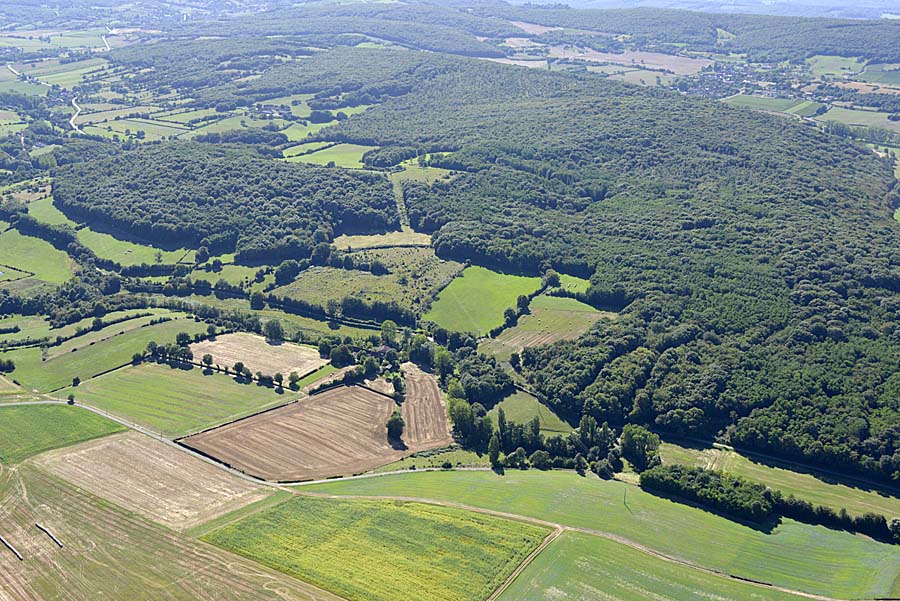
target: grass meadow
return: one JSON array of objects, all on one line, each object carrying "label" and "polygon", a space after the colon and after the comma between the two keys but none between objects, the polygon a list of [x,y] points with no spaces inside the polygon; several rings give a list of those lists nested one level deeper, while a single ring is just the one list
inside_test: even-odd
[{"label": "grass meadow", "polygon": [[861,72],[865,67],[865,60],[852,57],[817,55],[807,59],[806,62],[813,76],[820,78],[824,77],[831,78],[839,78],[847,74],[853,74]]},{"label": "grass meadow", "polygon": [[0,464],[17,463],[29,457],[48,450],[59,448],[125,430],[118,424],[77,406],[61,405],[0,405]]},{"label": "grass meadow", "polygon": [[397,495],[454,502],[548,520],[570,526],[593,529],[623,537],[661,553],[716,570],[811,593],[847,598],[897,596],[897,577],[900,572],[900,547],[876,542],[864,536],[783,520],[771,533],[743,525],[707,511],[652,495],[633,485],[579,476],[572,472],[525,472],[508,470],[505,475],[473,471],[423,472],[313,485],[303,489],[330,494]]},{"label": "grass meadow", "polygon": [[362,157],[364,153],[375,148],[372,146],[366,146],[354,144],[339,144],[334,146],[303,155],[294,156],[289,160],[319,165],[326,165],[333,162],[335,166],[349,168],[359,168],[363,166]]},{"label": "grass meadow", "polygon": [[69,259],[66,253],[56,249],[49,243],[41,239],[20,234],[17,230],[10,229],[0,234],[0,262],[11,266],[21,271],[33,273],[35,279],[50,283],[58,284],[66,281],[73,275]]},{"label": "grass meadow", "polygon": [[270,407],[288,402],[300,395],[286,388],[281,392],[252,383],[243,384],[224,374],[209,372],[207,376],[201,368],[183,369],[152,363],[146,363],[138,366],[127,367],[85,382],[79,386],[60,391],[59,395],[64,397],[70,392],[75,393],[78,401],[91,405],[168,437],[180,437],[225,423]]},{"label": "grass meadow", "polygon": [[540,420],[542,434],[546,436],[565,434],[573,431],[572,427],[558,416],[548,407],[535,397],[522,391],[517,391],[495,405],[488,413],[493,423],[497,424],[497,415],[502,407],[507,421],[524,424],[530,422],[536,415]]},{"label": "grass meadow", "polygon": [[528,565],[524,571],[499,598],[500,601],[516,601],[526,599],[552,599],[571,600],[602,599],[606,601],[643,601],[649,599],[664,599],[668,601],[693,601],[697,599],[726,599],[734,601],[800,601],[802,597],[731,580],[663,560],[609,539],[578,532],[565,532]]},{"label": "grass meadow", "polygon": [[532,294],[541,287],[541,278],[501,274],[476,265],[467,268],[440,293],[430,309],[423,317],[448,330],[473,333],[483,335],[504,322],[503,314],[506,308],[515,308],[518,296]]},{"label": "grass meadow", "polygon": [[351,601],[384,601],[400,599],[440,599],[444,601],[481,601],[489,596],[548,533],[544,528],[456,509],[416,503],[362,500],[338,500],[298,496],[271,509],[267,509],[203,536],[203,540],[331,591]]}]

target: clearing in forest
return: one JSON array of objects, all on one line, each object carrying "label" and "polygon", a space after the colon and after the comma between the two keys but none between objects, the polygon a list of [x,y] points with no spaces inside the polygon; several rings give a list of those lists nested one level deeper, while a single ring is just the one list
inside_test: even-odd
[{"label": "clearing in forest", "polygon": [[317,349],[287,342],[273,342],[257,335],[246,333],[232,333],[218,336],[214,339],[196,343],[190,346],[196,360],[200,360],[206,354],[212,355],[214,364],[223,367],[231,367],[237,362],[241,362],[254,373],[258,371],[268,375],[281,373],[286,377],[293,371],[302,376],[318,369],[329,361],[320,357]]},{"label": "clearing in forest", "polygon": [[[253,600],[340,601],[338,597],[251,561],[199,542],[92,495],[26,462],[14,470],[5,470],[0,480],[0,533],[23,554],[24,561],[20,561],[0,545],[0,595],[5,599],[29,601],[56,599],[194,601],[198,599],[225,601]],[[45,526],[64,545],[60,549],[35,523]]]},{"label": "clearing in forest", "polygon": [[588,331],[594,323],[601,319],[614,319],[617,314],[597,310],[590,306],[571,298],[540,295],[532,300],[529,307],[529,313],[519,318],[517,325],[502,332],[495,338],[487,340],[478,347],[481,352],[495,356],[498,360],[508,361],[512,353],[520,353],[525,347],[537,347],[564,340],[573,340]]},{"label": "clearing in forest", "polygon": [[484,601],[549,533],[545,528],[453,508],[414,503],[362,500],[339,500],[297,496],[273,508],[263,511],[204,536],[204,540],[332,591],[351,601],[380,601],[440,599],[446,601]]},{"label": "clearing in forest", "polygon": [[340,386],[298,402],[183,439],[184,444],[249,474],[273,481],[297,481],[360,473],[396,460],[409,453],[447,444],[443,437],[431,438],[429,432],[439,433],[442,426],[435,424],[437,411],[423,406],[413,414],[407,412],[407,431],[425,437],[425,441],[403,438],[407,448],[391,446],[387,437],[386,421],[397,406],[391,398],[368,389],[355,386]]},{"label": "clearing in forest", "polygon": [[515,308],[519,295],[531,295],[541,287],[541,278],[502,274],[479,266],[472,266],[465,269],[462,274],[441,291],[431,308],[423,317],[448,330],[483,335],[504,322],[504,311],[508,308]]},{"label": "clearing in forest", "polygon": [[34,460],[35,464],[89,492],[176,530],[183,530],[266,497],[271,490],[244,480],[172,446],[135,432],[123,433],[44,454]]},{"label": "clearing in forest", "polygon": [[545,436],[565,435],[573,431],[572,427],[558,416],[547,406],[531,394],[518,390],[495,405],[488,413],[493,423],[497,424],[497,416],[501,407],[508,422],[526,424],[532,421],[535,416],[540,419],[541,431]]}]

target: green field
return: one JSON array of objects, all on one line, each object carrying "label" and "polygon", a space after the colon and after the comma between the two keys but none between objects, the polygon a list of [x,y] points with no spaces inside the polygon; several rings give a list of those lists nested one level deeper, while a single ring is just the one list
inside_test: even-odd
[{"label": "green field", "polygon": [[801,102],[796,99],[773,98],[744,95],[738,95],[724,99],[723,102],[732,106],[768,111],[784,112]]},{"label": "green field", "polygon": [[299,123],[293,123],[288,127],[281,131],[281,133],[285,134],[290,141],[301,141],[310,135],[315,133],[331,124],[327,123],[310,123],[305,126]]},{"label": "green field", "polygon": [[812,117],[816,115],[820,109],[821,109],[826,105],[813,101],[801,101],[800,103],[793,106],[786,111],[788,114],[792,114],[801,117]]},{"label": "green field", "polygon": [[478,347],[480,351],[493,356],[502,361],[509,361],[511,353],[520,352],[523,348],[540,346],[563,340],[576,338],[590,329],[592,325],[601,319],[612,319],[616,317],[615,313],[599,311],[590,306],[568,297],[558,297],[542,294],[532,300],[529,307],[529,313],[519,318],[516,326],[505,330],[495,338],[487,340]]},{"label": "green field", "polygon": [[517,391],[504,399],[490,410],[488,414],[492,419],[492,423],[497,424],[497,415],[501,407],[508,421],[523,424],[530,422],[536,415],[540,420],[542,433],[546,436],[561,434],[567,434],[574,429],[559,417],[548,407],[539,401],[536,397],[521,391]]},{"label": "green field", "polygon": [[864,72],[856,77],[861,81],[891,85],[895,86],[900,85],[900,65],[894,64],[877,64],[877,65],[868,65]]},{"label": "green field", "polygon": [[[161,263],[171,264],[180,261],[188,253],[187,249],[166,250],[153,246],[118,239],[109,234],[100,232],[85,227],[76,231],[76,236],[80,242],[90,249],[100,257],[114,261],[126,266],[130,265],[151,264],[156,263],[157,253],[161,253]],[[54,205],[52,197],[48,197],[28,203],[28,211],[30,215],[41,222],[58,225],[66,224],[72,226],[77,225],[67,217]]]},{"label": "green field", "polygon": [[204,540],[329,590],[349,600],[384,601],[402,599],[439,599],[443,601],[481,601],[491,594],[548,533],[543,528],[456,509],[421,504],[362,500],[347,501],[298,496],[275,507],[256,514],[204,536]]},{"label": "green field", "polygon": [[8,230],[0,234],[0,262],[11,266],[21,271],[27,271],[35,274],[33,278],[50,283],[63,283],[73,275],[68,256],[63,252],[56,249],[49,243],[41,239],[20,234],[17,230]]},{"label": "green field", "polygon": [[660,451],[664,462],[700,466],[736,474],[762,483],[787,495],[791,494],[817,505],[825,505],[837,510],[845,507],[851,515],[861,515],[868,512],[884,515],[887,519],[900,516],[900,494],[892,496],[876,489],[859,488],[834,481],[831,477],[799,472],[755,461],[751,458],[724,448],[688,448],[665,442]]},{"label": "green field", "polygon": [[825,77],[838,78],[848,74],[853,74],[861,72],[865,67],[866,60],[858,58],[851,58],[839,56],[835,56],[817,55],[807,59],[806,62],[813,76],[819,78]]},{"label": "green field", "polygon": [[866,598],[897,595],[897,577],[900,572],[900,547],[876,542],[866,537],[785,520],[769,534],[699,509],[652,495],[633,485],[578,476],[571,472],[526,472],[509,469],[503,477],[490,472],[461,471],[412,473],[313,485],[303,489],[332,494],[397,495],[454,502],[548,520],[570,526],[594,529],[620,536],[662,553],[717,570],[812,593],[849,598]]},{"label": "green field", "polygon": [[309,142],[307,143],[299,144],[288,148],[283,151],[283,155],[285,158],[289,158],[319,150],[325,147],[333,145],[333,142]]},{"label": "green field", "polygon": [[0,464],[16,463],[36,454],[124,430],[125,428],[114,422],[81,408],[65,405],[0,405]]},{"label": "green field", "polygon": [[420,452],[404,458],[398,461],[373,469],[371,473],[381,473],[402,470],[432,468],[443,468],[445,463],[449,463],[452,467],[489,467],[490,463],[487,454],[479,454],[473,451],[456,448],[450,449],[440,449]]},{"label": "green field", "polygon": [[62,390],[58,394],[64,398],[70,392],[76,394],[77,401],[96,407],[116,416],[145,427],[166,437],[180,437],[238,419],[266,408],[286,403],[299,396],[288,389],[280,394],[271,388],[250,384],[242,384],[223,374],[211,373],[206,376],[201,368],[183,369],[148,362],[139,366],[127,367],[85,382],[78,387]]},{"label": "green field", "polygon": [[604,538],[578,532],[566,532],[539,555],[500,597],[500,601],[518,601],[528,599],[546,599],[575,600],[602,599],[606,601],[643,601],[649,599],[673,601],[693,601],[699,599],[708,599],[742,601],[799,601],[802,597],[739,582],[662,560],[619,543]]},{"label": "green field", "polygon": [[888,113],[873,111],[848,109],[840,107],[833,107],[817,119],[824,122],[833,121],[850,125],[857,125],[887,129],[896,132],[900,132],[900,121],[890,121],[888,118]]},{"label": "green field", "polygon": [[351,144],[340,144],[328,148],[305,155],[294,156],[289,160],[319,165],[326,165],[332,163],[337,167],[354,168],[362,167],[362,157],[364,153],[376,147]]},{"label": "green field", "polygon": [[470,332],[481,335],[504,323],[504,309],[515,307],[518,296],[532,294],[541,287],[541,278],[510,275],[495,272],[479,266],[473,266],[464,270],[463,274],[451,282],[439,295],[432,305],[431,309],[423,317],[450,331]]},{"label": "green field", "polygon": [[[0,327],[19,326],[19,332],[4,334],[0,334],[0,341],[9,340],[18,340],[37,339],[49,337],[54,339],[58,336],[66,337],[74,335],[79,328],[90,328],[94,318],[90,317],[78,321],[58,328],[52,328],[48,319],[38,316],[29,316],[15,315],[0,319]],[[115,311],[107,314],[102,318],[107,322],[146,313],[151,313],[156,316],[164,315],[168,316],[183,315],[172,312],[166,309],[129,309],[131,310]],[[75,347],[84,345],[74,341]],[[54,348],[47,351],[54,354]],[[84,340],[80,336],[78,340]]]},{"label": "green field", "polygon": [[[13,350],[2,355],[15,361],[16,370],[10,375],[28,389],[34,389],[45,392],[68,386],[72,383],[72,379],[77,376],[84,382],[95,375],[110,369],[129,363],[135,353],[143,351],[151,340],[160,343],[174,342],[176,335],[182,331],[192,334],[206,332],[206,324],[184,319],[178,319],[126,332],[90,346],[45,361],[41,361],[41,350],[36,348]],[[118,324],[104,329],[112,330],[124,324]]]}]

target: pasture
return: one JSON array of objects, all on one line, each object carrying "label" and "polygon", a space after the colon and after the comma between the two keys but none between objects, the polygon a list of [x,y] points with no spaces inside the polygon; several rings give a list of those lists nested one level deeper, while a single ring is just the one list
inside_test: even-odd
[{"label": "pasture", "polygon": [[54,284],[59,284],[68,280],[72,275],[72,268],[68,257],[65,252],[56,249],[49,243],[39,238],[22,235],[16,230],[10,229],[0,233],[0,262],[13,267],[18,270],[34,274],[33,279]]},{"label": "pasture", "polygon": [[363,166],[362,157],[364,153],[375,148],[371,146],[366,146],[354,144],[340,144],[308,154],[295,156],[289,160],[319,165],[334,164],[334,166],[347,168],[360,168]]},{"label": "pasture", "polygon": [[900,132],[900,121],[892,121],[888,119],[888,113],[874,111],[850,109],[835,106],[818,118],[822,122],[833,121],[850,125],[856,125],[886,129],[895,132]]},{"label": "pasture", "polygon": [[525,348],[545,345],[562,340],[572,340],[587,332],[593,324],[602,319],[612,319],[616,317],[616,313],[602,312],[571,298],[540,295],[531,300],[529,314],[520,317],[516,326],[506,329],[495,338],[487,340],[480,345],[480,351],[494,356],[502,361],[508,361],[512,353],[519,353]]},{"label": "pasture", "polygon": [[212,339],[192,344],[191,349],[198,360],[205,354],[211,354],[216,365],[232,367],[238,360],[254,373],[258,371],[270,375],[281,373],[286,377],[293,371],[302,376],[317,370],[329,361],[320,357],[317,349],[288,342],[271,342],[260,336],[248,333],[232,333],[218,336]]},{"label": "pasture", "polygon": [[[27,463],[12,471],[5,470],[0,481],[0,531],[25,557],[21,562],[4,548],[0,551],[0,591],[13,591],[13,599],[76,599],[193,601],[210,597],[220,601],[257,600],[340,601],[336,596],[253,562],[191,539],[92,495]],[[35,526],[36,521],[47,528],[65,545],[60,549]]]},{"label": "pasture", "polygon": [[[404,434],[405,447],[393,448],[387,438],[386,421],[397,406],[392,399],[364,388],[340,386],[291,404],[184,439],[183,444],[207,454],[246,473],[274,481],[297,481],[361,473],[398,459],[407,454],[446,444],[445,434],[440,434],[441,423],[446,424],[442,404],[429,408],[427,403],[436,402],[432,397],[426,397],[417,402],[405,402],[403,410],[409,432],[426,432],[422,441]],[[412,420],[427,420],[424,425],[415,424]],[[406,405],[418,408],[411,413]]]},{"label": "pasture", "polygon": [[183,436],[222,424],[295,399],[298,395],[287,389],[281,392],[253,383],[238,383],[233,378],[217,373],[205,374],[201,368],[187,369],[152,363],[145,363],[138,366],[130,366],[84,382],[77,387],[59,391],[59,396],[64,397],[70,392],[74,393],[78,401],[93,406],[166,437]]},{"label": "pasture", "polygon": [[271,490],[242,479],[171,446],[136,432],[129,431],[41,455],[34,460],[35,465],[97,496],[173,529],[180,531],[217,517],[267,497]]},{"label": "pasture", "polygon": [[766,464],[728,449],[719,447],[699,448],[686,447],[664,442],[659,453],[664,462],[696,466],[733,473],[764,484],[774,489],[780,490],[786,495],[791,494],[814,504],[828,506],[837,511],[844,508],[852,515],[860,515],[870,512],[883,515],[889,519],[900,515],[900,492],[891,495],[873,488],[853,486],[852,482],[843,483],[830,476],[813,472],[799,472],[772,464]]},{"label": "pasture", "polygon": [[876,83],[895,86],[900,86],[900,65],[896,64],[873,64],[867,66],[864,72],[857,76],[857,79],[865,82]]},{"label": "pasture", "polygon": [[663,70],[680,75],[692,75],[698,73],[714,62],[708,59],[641,51],[626,51],[622,53],[606,53],[584,48],[569,48],[561,46],[551,46],[549,56],[555,58],[584,60],[589,62],[608,63],[657,70]]},{"label": "pasture", "polygon": [[647,599],[664,599],[668,601],[693,601],[697,599],[726,599],[734,601],[800,601],[802,597],[725,578],[666,561],[612,540],[579,532],[566,532],[537,556],[499,598],[500,601],[517,601],[525,599],[547,599],[570,600],[602,599],[606,601],[643,601]]},{"label": "pasture", "polygon": [[[16,368],[12,376],[26,388],[46,392],[72,385],[73,377],[79,377],[83,382],[100,373],[130,363],[135,353],[144,351],[149,342],[172,343],[179,332],[194,334],[206,332],[206,324],[184,319],[177,319],[125,332],[46,361],[42,361],[41,350],[36,348],[21,349],[7,352],[5,356],[15,362]],[[117,324],[104,329],[112,330],[121,324]]]},{"label": "pasture", "polygon": [[124,430],[124,428],[118,424],[79,407],[55,405],[0,405],[0,464],[16,463],[29,457],[45,451],[104,436]]},{"label": "pasture", "polygon": [[262,511],[204,536],[203,540],[334,592],[351,601],[379,601],[440,599],[446,601],[482,601],[490,595],[547,534],[544,528],[456,509],[422,504],[364,500],[349,501],[297,496],[273,508]]},{"label": "pasture", "polygon": [[566,435],[574,430],[571,426],[559,417],[547,406],[540,402],[536,397],[521,391],[517,391],[495,405],[488,413],[493,423],[497,424],[497,415],[502,407],[507,421],[523,424],[531,422],[534,417],[538,417],[541,425],[541,431],[545,436]]},{"label": "pasture", "polygon": [[748,108],[758,110],[776,112],[784,112],[802,102],[791,98],[775,98],[740,94],[723,99],[723,102],[729,105],[742,108]]},{"label": "pasture", "polygon": [[769,533],[740,524],[706,511],[649,494],[630,484],[579,476],[572,472],[526,472],[509,470],[503,476],[481,471],[420,472],[311,485],[306,490],[338,495],[397,495],[453,502],[553,521],[569,526],[588,528],[619,536],[669,556],[728,573],[812,593],[847,598],[867,598],[898,595],[897,577],[900,572],[900,548],[875,541],[860,535],[784,520]]},{"label": "pasture", "polygon": [[817,78],[841,78],[845,75],[854,75],[864,70],[866,61],[862,59],[853,57],[817,55],[806,59],[806,63],[813,76]]},{"label": "pasture", "polygon": [[503,324],[504,320],[503,315],[505,308],[515,308],[518,296],[532,294],[541,287],[541,278],[502,274],[479,266],[472,266],[465,269],[460,277],[453,280],[439,295],[423,318],[451,331],[470,332],[482,336],[492,329]]}]

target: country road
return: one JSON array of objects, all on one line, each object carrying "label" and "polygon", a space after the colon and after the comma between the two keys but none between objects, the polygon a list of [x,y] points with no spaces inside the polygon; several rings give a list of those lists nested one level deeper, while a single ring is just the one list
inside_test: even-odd
[{"label": "country road", "polygon": [[81,112],[81,107],[77,103],[77,97],[74,97],[71,102],[72,105],[76,110],[75,114],[71,118],[69,122],[72,127],[76,132],[80,133],[84,133],[79,127],[76,123],[77,118]]}]

